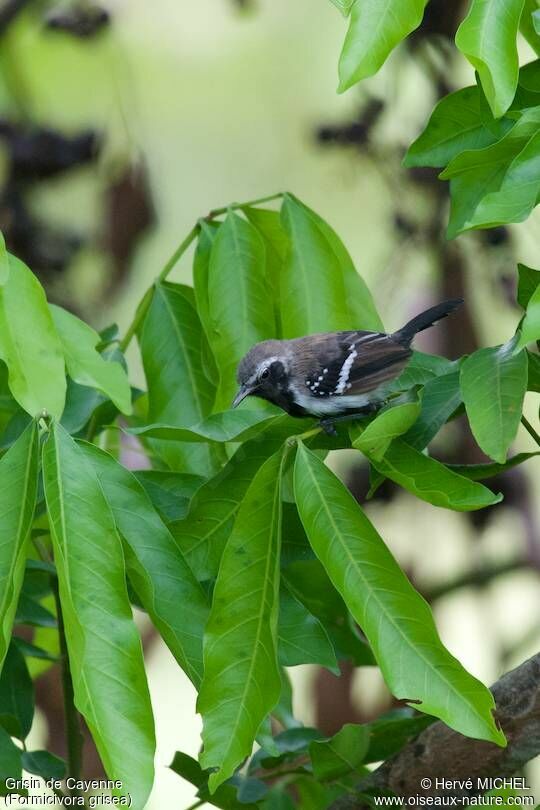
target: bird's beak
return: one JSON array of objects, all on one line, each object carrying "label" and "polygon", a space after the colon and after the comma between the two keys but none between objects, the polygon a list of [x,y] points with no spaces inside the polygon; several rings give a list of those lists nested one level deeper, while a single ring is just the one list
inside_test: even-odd
[{"label": "bird's beak", "polygon": [[235,408],[248,396],[252,393],[252,388],[246,385],[241,386],[232,403],[231,407]]}]

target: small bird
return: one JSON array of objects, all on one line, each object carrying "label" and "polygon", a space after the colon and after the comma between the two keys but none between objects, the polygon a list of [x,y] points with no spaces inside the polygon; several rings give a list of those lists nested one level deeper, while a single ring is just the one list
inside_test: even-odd
[{"label": "small bird", "polygon": [[336,420],[375,411],[384,403],[388,386],[404,369],[412,355],[411,344],[414,336],[448,315],[462,303],[462,298],[441,303],[421,313],[392,334],[359,330],[322,333],[286,340],[266,340],[253,346],[238,365],[237,379],[240,388],[232,404],[233,409],[249,396],[255,396],[273,403],[293,417],[311,416],[320,417],[322,426],[330,432],[334,432],[332,425]]}]

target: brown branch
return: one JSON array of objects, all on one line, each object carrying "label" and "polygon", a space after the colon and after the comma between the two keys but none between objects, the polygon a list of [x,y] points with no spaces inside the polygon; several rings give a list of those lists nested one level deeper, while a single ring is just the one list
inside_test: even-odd
[{"label": "brown branch", "polygon": [[[440,722],[433,724],[407,745],[394,757],[383,764],[358,786],[359,791],[373,790],[390,791],[400,796],[423,795],[460,797],[480,794],[485,790],[477,783],[480,778],[509,776],[540,753],[540,652],[495,682],[492,690],[497,707],[496,716],[508,740],[507,748],[501,748],[493,744],[464,737]],[[359,797],[345,797],[331,804],[331,810],[358,810],[369,806]],[[443,790],[435,781],[442,778],[464,782],[470,778],[473,787],[454,785]],[[432,788],[422,790],[421,779],[432,779]]]}]

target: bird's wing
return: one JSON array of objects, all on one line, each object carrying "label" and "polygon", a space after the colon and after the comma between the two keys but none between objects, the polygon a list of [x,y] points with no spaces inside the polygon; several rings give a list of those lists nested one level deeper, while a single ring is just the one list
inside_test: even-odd
[{"label": "bird's wing", "polygon": [[357,331],[313,336],[301,340],[306,344],[299,347],[297,373],[308,391],[315,396],[348,396],[366,393],[397,377],[407,363],[412,353],[410,349],[399,344],[388,335],[381,333]]}]

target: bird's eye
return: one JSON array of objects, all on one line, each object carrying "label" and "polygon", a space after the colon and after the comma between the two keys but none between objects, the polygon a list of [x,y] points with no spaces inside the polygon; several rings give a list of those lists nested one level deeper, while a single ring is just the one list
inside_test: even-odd
[{"label": "bird's eye", "polygon": [[269,368],[266,368],[261,372],[260,377],[261,380],[265,380],[269,378],[270,374],[270,372]]}]

